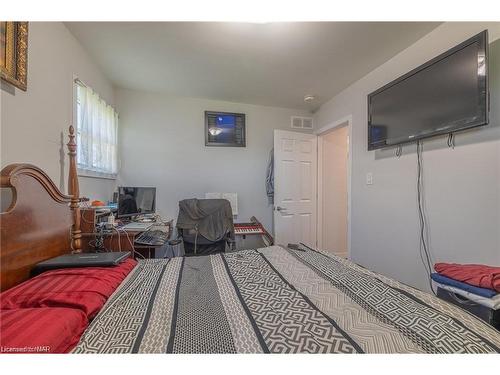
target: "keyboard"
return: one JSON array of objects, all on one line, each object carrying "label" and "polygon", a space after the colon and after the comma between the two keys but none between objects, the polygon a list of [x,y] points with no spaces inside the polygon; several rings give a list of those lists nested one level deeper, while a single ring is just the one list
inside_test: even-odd
[{"label": "keyboard", "polygon": [[235,235],[259,234],[263,234],[265,233],[261,226],[257,224],[240,224],[236,223],[235,225],[234,223]]},{"label": "keyboard", "polygon": [[150,230],[140,234],[139,236],[135,238],[135,243],[141,245],[158,246],[163,246],[168,239],[168,232],[160,230]]},{"label": "keyboard", "polygon": [[130,222],[120,228],[126,231],[146,231],[154,225],[154,223]]}]

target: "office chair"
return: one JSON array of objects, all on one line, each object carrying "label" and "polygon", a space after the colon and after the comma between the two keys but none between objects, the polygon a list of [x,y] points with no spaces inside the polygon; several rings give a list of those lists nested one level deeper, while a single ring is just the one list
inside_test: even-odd
[{"label": "office chair", "polygon": [[184,241],[184,248],[186,256],[211,254],[221,252],[225,252],[227,247],[231,249],[234,245],[234,230],[232,209],[228,200],[224,199],[187,199],[179,202],[179,214],[176,225],[178,236]]}]

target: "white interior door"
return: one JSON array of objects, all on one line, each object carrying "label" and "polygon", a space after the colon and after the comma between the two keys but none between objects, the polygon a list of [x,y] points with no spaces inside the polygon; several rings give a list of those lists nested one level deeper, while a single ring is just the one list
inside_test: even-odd
[{"label": "white interior door", "polygon": [[274,219],[276,243],[284,245],[301,242],[312,247],[316,246],[317,232],[317,135],[279,130],[274,130],[274,186],[275,190],[274,201]]}]

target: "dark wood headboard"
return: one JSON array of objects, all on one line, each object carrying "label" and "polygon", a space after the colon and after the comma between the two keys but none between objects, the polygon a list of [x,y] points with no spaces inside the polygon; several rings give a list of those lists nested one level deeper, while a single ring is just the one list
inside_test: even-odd
[{"label": "dark wood headboard", "polygon": [[69,169],[68,196],[62,193],[44,171],[34,165],[26,164],[11,164],[1,170],[0,184],[2,188],[12,188],[12,202],[6,212],[0,213],[0,290],[5,290],[22,282],[29,278],[32,268],[39,262],[62,254],[81,251],[81,241],[78,180],[76,166],[76,144],[74,140],[74,130],[71,125],[69,132]]}]

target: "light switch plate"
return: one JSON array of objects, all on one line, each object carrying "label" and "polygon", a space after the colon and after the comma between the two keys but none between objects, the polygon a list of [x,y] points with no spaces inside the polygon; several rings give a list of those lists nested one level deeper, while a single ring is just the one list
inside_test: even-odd
[{"label": "light switch plate", "polygon": [[373,185],[373,174],[372,172],[368,172],[366,175],[366,185]]}]

